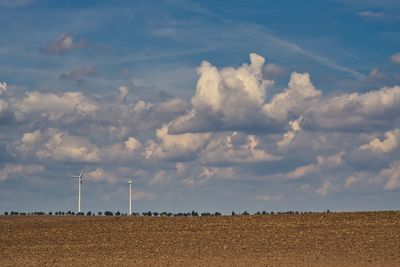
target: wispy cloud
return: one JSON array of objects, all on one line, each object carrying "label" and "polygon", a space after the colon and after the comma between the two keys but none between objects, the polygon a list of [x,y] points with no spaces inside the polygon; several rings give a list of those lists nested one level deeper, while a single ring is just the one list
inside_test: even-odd
[{"label": "wispy cloud", "polygon": [[61,55],[71,50],[81,48],[83,47],[88,43],[84,40],[80,40],[77,42],[75,41],[73,36],[69,33],[61,33],[54,41],[49,44],[44,48],[42,48],[42,51],[48,54],[56,54]]}]

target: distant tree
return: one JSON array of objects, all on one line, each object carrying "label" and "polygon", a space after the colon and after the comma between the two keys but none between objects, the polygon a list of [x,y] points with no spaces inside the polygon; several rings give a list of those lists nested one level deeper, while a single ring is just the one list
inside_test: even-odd
[{"label": "distant tree", "polygon": [[232,210],[231,216],[235,216],[237,214],[233,211]]},{"label": "distant tree", "polygon": [[153,212],[153,216],[157,216],[155,217],[159,216],[159,213],[158,212]]},{"label": "distant tree", "polygon": [[245,210],[242,214],[242,215],[247,216],[250,214],[246,211]]},{"label": "distant tree", "polygon": [[52,212],[48,212],[48,215],[51,216],[54,214]]},{"label": "distant tree", "polygon": [[109,211],[105,211],[104,214],[106,216],[113,216],[113,212]]},{"label": "distant tree", "polygon": [[261,215],[261,213],[262,212],[258,211],[253,215]]},{"label": "distant tree", "polygon": [[86,215],[89,216],[93,215],[92,214],[91,210],[90,212],[89,210]]},{"label": "distant tree", "polygon": [[262,215],[264,215],[269,214],[265,211],[262,211]]},{"label": "distant tree", "polygon": [[221,213],[217,212],[215,212],[214,216],[221,216]]},{"label": "distant tree", "polygon": [[4,215],[8,216],[8,212],[4,212]]},{"label": "distant tree", "polygon": [[102,216],[102,212],[98,212],[98,216]]},{"label": "distant tree", "polygon": [[191,213],[191,216],[195,217],[199,216],[199,214],[193,210]]}]

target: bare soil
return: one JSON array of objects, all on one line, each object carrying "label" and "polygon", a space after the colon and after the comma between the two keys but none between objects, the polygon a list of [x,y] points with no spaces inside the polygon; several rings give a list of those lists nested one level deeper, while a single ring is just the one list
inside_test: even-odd
[{"label": "bare soil", "polygon": [[291,215],[237,216],[203,217],[98,217],[14,216],[0,216],[0,266],[86,266],[90,265],[103,266],[325,266],[400,266],[400,212],[364,212],[362,213],[326,213]]}]

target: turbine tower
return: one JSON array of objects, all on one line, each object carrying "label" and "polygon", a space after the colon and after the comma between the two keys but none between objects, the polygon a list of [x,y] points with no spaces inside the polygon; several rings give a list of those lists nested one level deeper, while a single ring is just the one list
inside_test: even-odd
[{"label": "turbine tower", "polygon": [[133,182],[132,178],[129,178],[128,182],[129,188],[129,215],[132,215],[132,184]]},{"label": "turbine tower", "polygon": [[84,171],[85,173],[85,167],[80,173],[80,174],[76,176],[72,176],[73,178],[77,178],[78,180],[78,213],[82,212],[81,211],[81,188],[83,177]]}]

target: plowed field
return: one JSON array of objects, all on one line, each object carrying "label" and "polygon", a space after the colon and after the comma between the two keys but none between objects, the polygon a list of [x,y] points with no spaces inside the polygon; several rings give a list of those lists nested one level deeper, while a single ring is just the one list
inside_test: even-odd
[{"label": "plowed field", "polygon": [[293,215],[239,216],[203,217],[98,217],[0,216],[0,266],[41,266],[45,265],[82,266],[94,265],[99,266],[282,266],[400,266],[400,212],[368,212],[363,213],[328,213]]}]

